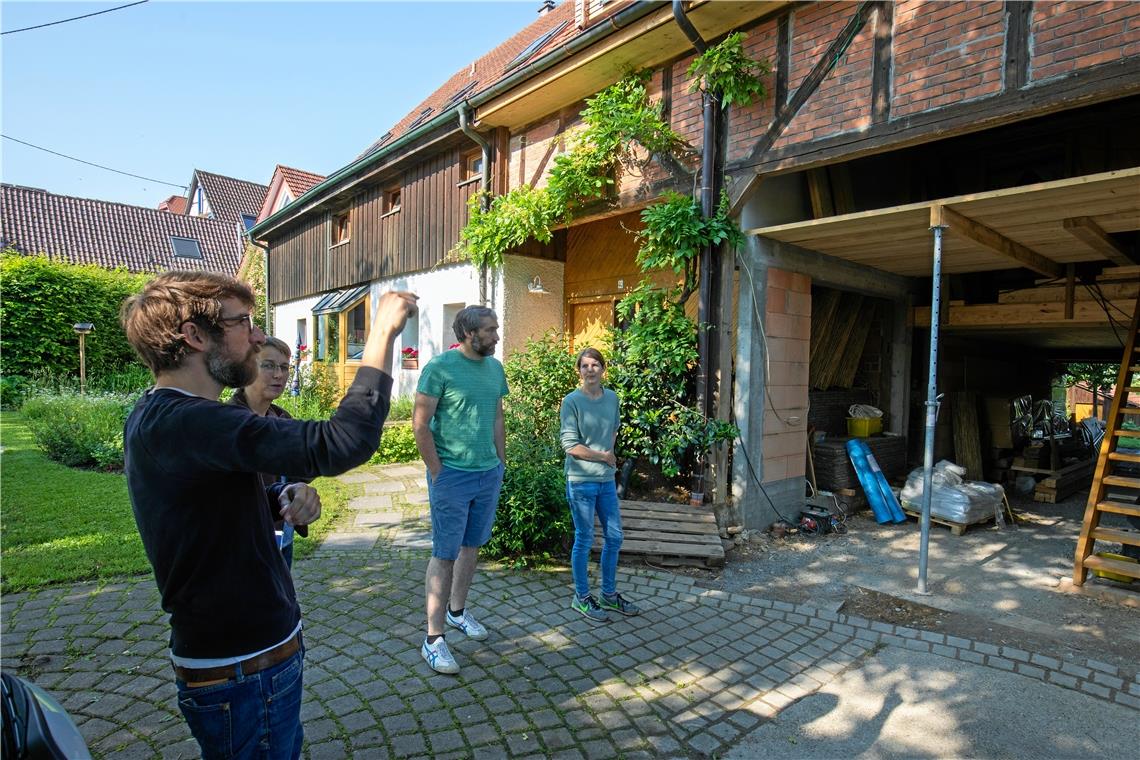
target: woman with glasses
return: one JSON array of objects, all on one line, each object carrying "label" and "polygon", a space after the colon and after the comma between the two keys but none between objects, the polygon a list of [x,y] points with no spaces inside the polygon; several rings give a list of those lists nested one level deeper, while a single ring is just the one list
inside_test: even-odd
[{"label": "woman with glasses", "polygon": [[[261,349],[257,376],[251,384],[235,391],[229,403],[247,407],[255,415],[292,418],[287,411],[273,402],[283,394],[289,378],[291,351],[287,343],[275,337],[267,336]],[[303,536],[307,536],[307,526],[293,526],[288,524],[278,515],[274,515],[276,531],[284,558],[291,569],[293,549],[293,530]],[[266,487],[280,480],[291,483],[308,483],[307,479],[262,473],[262,481]]]}]

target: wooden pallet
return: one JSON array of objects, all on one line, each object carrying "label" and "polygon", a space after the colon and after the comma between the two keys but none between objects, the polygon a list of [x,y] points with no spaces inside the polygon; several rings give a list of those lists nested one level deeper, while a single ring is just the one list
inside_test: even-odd
[{"label": "wooden pallet", "polygon": [[[658,564],[675,565],[679,564],[721,568],[725,563],[725,554],[712,508],[663,503],[635,501],[621,501],[621,514],[624,537],[621,553],[623,557],[636,556]],[[601,525],[595,521],[595,539],[593,549],[600,552],[602,546]]]},{"label": "wooden pallet", "polygon": [[[956,522],[939,517],[931,514],[931,523],[942,525],[948,527],[953,535],[958,536],[963,535],[969,527],[988,524],[994,521],[994,517],[992,514],[978,521],[971,523],[962,523]],[[921,520],[921,512],[903,506],[904,513],[909,516]]]}]

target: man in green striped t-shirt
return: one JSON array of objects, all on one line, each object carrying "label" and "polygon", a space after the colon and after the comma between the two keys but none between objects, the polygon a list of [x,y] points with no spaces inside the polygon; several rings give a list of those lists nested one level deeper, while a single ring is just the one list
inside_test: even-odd
[{"label": "man in green striped t-shirt", "polygon": [[412,424],[417,444],[426,466],[431,515],[433,548],[425,579],[427,634],[420,653],[436,672],[457,674],[459,668],[444,639],[445,623],[477,641],[487,638],[487,630],[466,610],[466,599],[477,564],[478,550],[490,537],[505,467],[505,439],[502,398],[509,392],[502,364],[492,356],[499,339],[497,318],[493,310],[482,306],[468,306],[459,312],[452,327],[461,345],[432,359],[423,369],[418,385]]}]

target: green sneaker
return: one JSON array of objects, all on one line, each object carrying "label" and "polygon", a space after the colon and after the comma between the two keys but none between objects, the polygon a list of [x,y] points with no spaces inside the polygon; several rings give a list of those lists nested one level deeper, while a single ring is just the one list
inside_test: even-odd
[{"label": "green sneaker", "polygon": [[593,596],[589,595],[584,598],[580,598],[575,595],[570,607],[584,616],[592,623],[600,625],[608,622],[609,618],[608,614],[601,608]]},{"label": "green sneaker", "polygon": [[615,593],[611,598],[603,593],[599,605],[603,611],[614,611],[627,616],[636,616],[641,614],[641,609],[635,604],[623,598],[620,593]]}]

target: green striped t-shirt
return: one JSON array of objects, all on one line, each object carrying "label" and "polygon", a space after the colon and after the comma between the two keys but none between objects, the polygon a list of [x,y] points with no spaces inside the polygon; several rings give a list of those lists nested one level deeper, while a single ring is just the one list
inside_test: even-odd
[{"label": "green striped t-shirt", "polygon": [[467,358],[459,348],[445,352],[429,361],[422,371],[416,392],[438,398],[439,402],[429,426],[442,464],[453,469],[476,472],[490,470],[500,463],[494,439],[494,425],[500,401],[509,391],[502,364],[492,356],[474,360]]}]

